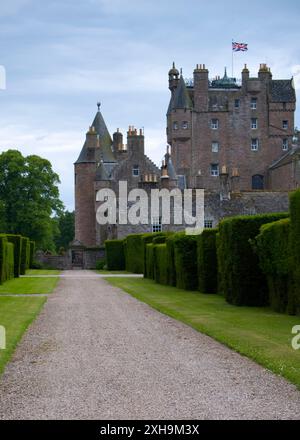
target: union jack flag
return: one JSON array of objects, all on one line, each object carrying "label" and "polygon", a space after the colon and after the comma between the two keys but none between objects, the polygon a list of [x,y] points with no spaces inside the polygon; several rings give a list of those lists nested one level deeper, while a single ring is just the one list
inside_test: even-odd
[{"label": "union jack flag", "polygon": [[248,49],[248,44],[244,43],[232,42],[232,50],[236,52],[241,51],[247,51]]}]

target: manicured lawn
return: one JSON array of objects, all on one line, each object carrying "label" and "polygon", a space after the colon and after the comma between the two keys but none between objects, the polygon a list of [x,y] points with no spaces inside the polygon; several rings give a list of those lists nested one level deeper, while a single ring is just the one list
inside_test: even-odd
[{"label": "manicured lawn", "polygon": [[96,273],[104,275],[107,274],[113,275],[114,274],[118,275],[121,274],[133,274],[130,272],[128,272],[124,270],[113,271],[103,270],[96,270]]},{"label": "manicured lawn", "polygon": [[300,350],[296,351],[292,349],[291,344],[292,335],[291,331],[293,326],[300,325],[300,317],[290,316],[276,313],[267,308],[238,307],[230,305],[220,295],[207,295],[196,292],[185,291],[172,287],[160,285],[151,280],[130,278],[110,278],[106,280],[115,286],[119,287],[138,299],[150,305],[161,312],[185,323],[199,331],[210,336],[240,353],[252,359],[277,374],[281,375],[292,382],[300,389]]},{"label": "manicured lawn", "polygon": [[47,294],[52,293],[57,284],[59,278],[55,277],[51,278],[48,278],[16,278],[8,281],[1,285],[0,286],[0,297],[2,293],[3,294]]},{"label": "manicured lawn", "polygon": [[45,297],[36,298],[30,297],[0,297],[0,325],[5,327],[6,331],[6,350],[0,350],[0,373],[4,370],[4,366],[9,360],[22,336],[25,331],[40,311],[46,300]]},{"label": "manicured lawn", "polygon": [[26,271],[26,275],[57,275],[61,273],[61,271],[52,269],[48,270],[44,269],[31,269]]}]

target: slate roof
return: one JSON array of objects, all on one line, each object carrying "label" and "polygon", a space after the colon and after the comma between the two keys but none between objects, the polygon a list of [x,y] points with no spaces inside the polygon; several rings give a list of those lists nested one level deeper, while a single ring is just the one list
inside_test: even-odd
[{"label": "slate roof", "polygon": [[172,105],[172,109],[192,109],[193,106],[184,80],[182,76],[183,75],[181,75],[178,86],[177,87],[174,93],[174,95]]},{"label": "slate roof", "polygon": [[94,127],[99,139],[100,143],[100,151],[97,151],[96,157],[92,161],[87,149],[86,142],[85,143],[77,160],[75,163],[86,163],[95,162],[96,160],[101,158],[105,162],[117,162],[112,151],[112,139],[109,133],[102,115],[100,111],[98,111],[91,125]]},{"label": "slate roof", "polygon": [[270,101],[273,102],[295,102],[296,98],[295,89],[293,84],[293,80],[272,80],[270,84]]},{"label": "slate roof", "polygon": [[299,158],[300,152],[300,147],[298,146],[295,147],[285,154],[279,159],[274,162],[269,168],[270,170],[275,169],[281,166],[288,164],[292,162],[295,156],[298,156]]}]

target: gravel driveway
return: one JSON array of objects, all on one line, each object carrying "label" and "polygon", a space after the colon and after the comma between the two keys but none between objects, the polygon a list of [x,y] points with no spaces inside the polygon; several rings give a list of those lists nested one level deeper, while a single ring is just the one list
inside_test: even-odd
[{"label": "gravel driveway", "polygon": [[104,279],[91,277],[92,273],[87,271],[72,272],[73,277],[61,278],[55,293],[50,296],[41,314],[26,334],[2,377],[0,385],[0,419],[7,419],[161,419],[165,418],[218,419],[300,419],[300,394],[294,386],[220,344],[183,324],[161,314],[116,288],[108,285]]}]

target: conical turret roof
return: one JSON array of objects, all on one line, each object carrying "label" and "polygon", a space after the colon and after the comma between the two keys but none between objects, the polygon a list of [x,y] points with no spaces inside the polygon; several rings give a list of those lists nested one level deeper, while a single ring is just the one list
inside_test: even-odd
[{"label": "conical turret roof", "polygon": [[192,102],[190,97],[184,80],[182,75],[181,74],[178,86],[175,91],[173,100],[172,105],[172,109],[192,109]]}]

